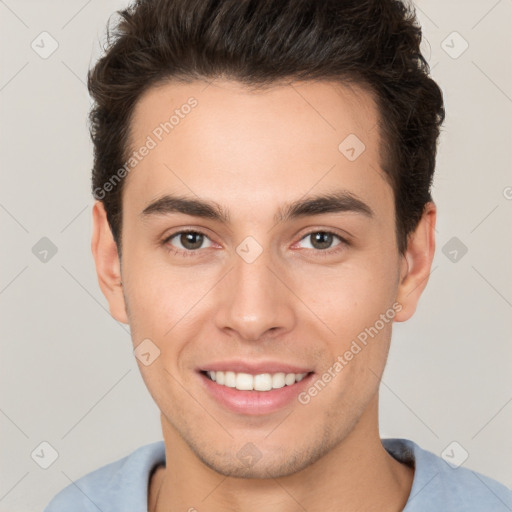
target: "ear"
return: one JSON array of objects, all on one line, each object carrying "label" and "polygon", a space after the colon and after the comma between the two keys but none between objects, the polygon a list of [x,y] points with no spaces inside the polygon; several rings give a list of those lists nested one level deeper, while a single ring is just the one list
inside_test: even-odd
[{"label": "ear", "polygon": [[435,237],[436,207],[433,202],[428,202],[425,206],[423,214],[415,231],[409,236],[406,253],[402,256],[400,281],[397,296],[397,302],[402,305],[402,310],[397,313],[394,320],[399,322],[408,320],[415,312],[420,297],[428,281],[429,276],[435,249]]},{"label": "ear", "polygon": [[116,244],[113,237],[107,218],[103,203],[96,201],[93,207],[93,230],[91,244],[91,248],[95,263],[98,280],[101,289],[108,302],[111,315],[120,322],[128,324],[128,320],[121,279],[121,266]]}]

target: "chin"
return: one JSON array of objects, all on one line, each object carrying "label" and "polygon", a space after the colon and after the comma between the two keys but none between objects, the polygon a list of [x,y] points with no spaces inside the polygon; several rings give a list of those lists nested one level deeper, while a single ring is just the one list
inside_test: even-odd
[{"label": "chin", "polygon": [[279,450],[279,454],[274,450],[261,451],[252,443],[247,443],[237,452],[231,452],[223,454],[215,453],[199,453],[195,450],[197,456],[201,462],[214,471],[226,477],[260,479],[280,478],[294,474],[306,468],[315,462],[328,452],[330,447],[320,442],[318,446],[308,449],[303,448],[300,452],[294,447]]}]

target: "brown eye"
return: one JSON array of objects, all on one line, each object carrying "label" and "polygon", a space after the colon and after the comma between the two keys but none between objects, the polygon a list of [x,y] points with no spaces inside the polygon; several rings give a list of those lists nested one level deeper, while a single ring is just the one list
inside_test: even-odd
[{"label": "brown eye", "polygon": [[[311,247],[310,248],[322,251],[328,250],[340,244],[343,240],[341,237],[333,233],[326,231],[318,231],[314,232],[311,232],[301,239],[304,240],[308,239],[312,241],[310,243]],[[336,238],[341,241],[333,246],[333,242]]]},{"label": "brown eye", "polygon": [[209,240],[205,234],[195,231],[180,231],[169,236],[164,242],[164,244],[169,245],[178,253],[194,252],[202,248],[205,240]]},{"label": "brown eye", "polygon": [[320,249],[329,249],[332,244],[334,236],[330,233],[324,232],[319,232],[311,235],[312,244],[315,248]]},{"label": "brown eye", "polygon": [[200,248],[203,242],[204,237],[203,234],[192,232],[181,233],[179,239],[180,243],[187,249],[192,250]]}]

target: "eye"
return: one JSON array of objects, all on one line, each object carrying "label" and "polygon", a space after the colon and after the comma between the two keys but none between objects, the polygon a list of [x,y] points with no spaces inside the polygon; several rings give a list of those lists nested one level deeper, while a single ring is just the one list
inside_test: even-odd
[{"label": "eye", "polygon": [[[305,247],[308,249],[315,249],[319,252],[325,252],[330,254],[337,251],[341,249],[349,243],[340,236],[332,232],[328,231],[320,230],[322,231],[314,231],[307,234],[301,239],[301,241],[309,239],[311,240],[310,247]],[[333,246],[333,242],[337,238],[339,242]]]},{"label": "eye", "polygon": [[[174,233],[166,238],[163,242],[170,250],[176,254],[188,255],[187,253],[197,252],[197,250],[202,248],[204,241],[209,239],[205,234],[198,231],[187,230]],[[207,247],[211,247],[211,240],[210,243]],[[173,244],[179,244],[177,247]],[[172,241],[176,239],[174,243]]]},{"label": "eye", "polygon": [[[198,254],[200,249],[208,248],[214,246],[207,235],[199,231],[191,230],[183,230],[172,234],[163,240],[162,244],[171,252],[176,255],[187,256],[193,256]],[[324,230],[318,230],[309,233],[302,237],[299,243],[309,239],[311,240],[309,246],[304,248],[315,250],[316,253],[327,256],[341,250],[350,244],[345,239],[335,233]],[[206,240],[208,244],[205,248],[203,245]],[[338,243],[333,245],[337,238]]]}]

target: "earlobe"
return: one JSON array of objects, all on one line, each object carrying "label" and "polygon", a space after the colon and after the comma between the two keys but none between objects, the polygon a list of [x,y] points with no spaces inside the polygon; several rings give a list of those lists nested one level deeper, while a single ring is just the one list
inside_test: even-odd
[{"label": "earlobe", "polygon": [[123,292],[121,274],[121,266],[116,244],[111,231],[103,204],[99,201],[96,201],[93,207],[93,230],[91,242],[91,249],[95,263],[98,282],[101,289],[108,302],[111,315],[118,321],[128,324],[128,320]]},{"label": "earlobe", "polygon": [[395,321],[407,321],[415,312],[420,297],[428,281],[435,249],[435,236],[436,208],[434,202],[430,202],[425,205],[423,214],[415,231],[409,235],[407,250],[402,257],[402,263],[401,276],[397,296],[397,301],[401,304],[402,308],[400,312],[396,314]]}]

